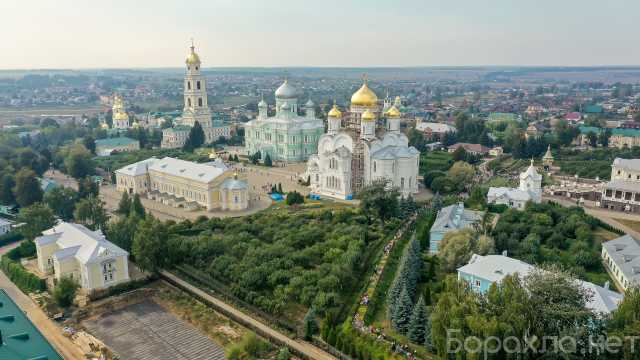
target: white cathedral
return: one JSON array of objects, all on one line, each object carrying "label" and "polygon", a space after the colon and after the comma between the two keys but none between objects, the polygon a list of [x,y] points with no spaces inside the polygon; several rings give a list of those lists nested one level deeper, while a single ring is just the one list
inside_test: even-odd
[{"label": "white cathedral", "polygon": [[[408,138],[400,130],[400,121],[401,113],[395,105],[389,106],[387,112],[381,112],[376,94],[369,88],[365,79],[361,88],[352,95],[350,111],[344,116],[335,104],[328,114],[328,131],[320,137],[317,154],[311,156],[308,161],[305,176],[309,181],[312,194],[350,200],[357,191],[376,181],[385,181],[388,186],[397,188],[404,198],[418,192],[419,151],[408,144]],[[386,117],[386,128],[376,135],[377,119],[381,115]]]},{"label": "white cathedral", "polygon": [[519,188],[495,187],[490,187],[487,196],[487,203],[503,204],[515,209],[523,210],[528,200],[537,203],[541,203],[542,187],[542,175],[538,174],[532,160],[530,165],[525,172],[521,173],[519,177]]},{"label": "white cathedral", "polygon": [[195,47],[192,43],[185,62],[186,66],[186,72],[184,80],[184,105],[182,116],[176,119],[176,123],[174,127],[163,130],[162,148],[178,148],[184,145],[188,137],[190,130],[194,125],[196,121],[201,125],[205,135],[205,142],[209,143],[216,140],[221,137],[230,137],[230,129],[229,125],[213,127],[212,115],[208,105],[206,86],[206,80],[201,73],[201,62],[199,56],[195,51]]}]

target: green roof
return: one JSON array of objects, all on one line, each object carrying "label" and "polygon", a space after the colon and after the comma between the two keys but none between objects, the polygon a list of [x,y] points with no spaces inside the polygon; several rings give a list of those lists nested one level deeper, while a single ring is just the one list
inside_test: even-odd
[{"label": "green roof", "polygon": [[512,113],[507,113],[493,112],[495,113],[490,113],[488,117],[488,122],[513,122],[518,121],[518,117],[516,114]]},{"label": "green roof", "polygon": [[31,322],[23,312],[13,301],[4,290],[0,288],[0,329],[2,336],[2,343],[0,346],[0,359],[5,360],[23,360],[30,359],[53,360],[64,360],[54,349],[35,326]]},{"label": "green roof", "polygon": [[137,142],[138,140],[133,139],[125,137],[116,137],[114,138],[109,138],[96,140],[95,143],[96,147],[105,147],[122,146]]},{"label": "green roof", "polygon": [[[618,128],[614,129],[611,129],[611,135],[613,136],[636,137],[640,137],[640,129],[631,129]],[[600,134],[604,129],[596,127],[580,126],[579,130],[581,134],[587,134],[591,132],[596,134]]]},{"label": "green roof", "polygon": [[599,105],[587,105],[584,110],[585,113],[602,113],[603,111],[603,107]]},{"label": "green roof", "polygon": [[176,125],[171,128],[163,129],[171,132],[180,131],[190,131],[191,127],[186,125]]}]

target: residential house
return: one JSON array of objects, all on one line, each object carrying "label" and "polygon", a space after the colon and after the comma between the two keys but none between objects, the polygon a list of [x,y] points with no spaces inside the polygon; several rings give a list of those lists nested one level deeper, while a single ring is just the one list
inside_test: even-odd
[{"label": "residential house", "polygon": [[455,152],[459,147],[463,147],[467,153],[469,153],[475,155],[481,155],[483,156],[488,154],[490,149],[480,144],[458,143],[457,143],[448,147],[448,152],[451,153]]},{"label": "residential house", "polygon": [[100,230],[92,231],[80,224],[61,222],[52,228],[42,232],[42,236],[35,238],[38,268],[44,274],[53,274],[58,281],[63,277],[69,277],[77,281],[80,286],[87,291],[109,287],[129,280],[128,259],[128,252],[109,242]]},{"label": "residential house", "polygon": [[[500,283],[506,276],[516,274],[523,278],[529,275],[536,267],[519,260],[508,257],[506,254],[500,255],[489,255],[483,256],[474,254],[471,258],[468,264],[458,268],[458,279],[467,283],[475,291],[479,293],[484,294],[488,291],[492,284]],[[608,285],[601,287],[592,283],[580,280],[575,280],[592,296],[587,302],[586,307],[600,314],[608,314],[617,309],[624,296],[621,294],[608,289]]]},{"label": "residential house", "polygon": [[13,222],[3,218],[0,218],[0,236],[6,234],[10,232],[13,226]]},{"label": "residential house", "polygon": [[464,209],[464,203],[459,203],[442,208],[438,213],[435,221],[430,230],[430,253],[437,253],[438,251],[439,244],[446,233],[472,227],[476,224],[481,221],[484,214],[483,212]]},{"label": "residential house", "polygon": [[125,137],[118,137],[114,138],[100,139],[95,141],[96,151],[97,156],[108,156],[116,152],[124,152],[135,151],[140,149],[140,144],[138,140],[133,139]]}]

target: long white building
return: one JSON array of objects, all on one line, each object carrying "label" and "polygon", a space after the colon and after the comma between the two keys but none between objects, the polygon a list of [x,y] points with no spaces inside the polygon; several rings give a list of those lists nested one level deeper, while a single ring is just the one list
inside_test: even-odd
[{"label": "long white building", "polygon": [[[221,162],[203,164],[167,157],[161,159],[151,158],[126,166],[116,171],[116,186],[118,191],[133,194],[143,194],[148,198],[167,205],[192,210],[203,208],[210,210],[220,209],[227,210],[243,210],[247,208],[249,201],[248,187],[246,181],[240,180]],[[234,177],[236,182],[231,183],[224,180]]]}]

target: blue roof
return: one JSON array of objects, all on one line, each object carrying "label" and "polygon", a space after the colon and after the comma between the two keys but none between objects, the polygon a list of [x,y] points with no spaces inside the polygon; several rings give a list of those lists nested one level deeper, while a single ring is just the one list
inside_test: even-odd
[{"label": "blue roof", "polygon": [[40,183],[40,186],[42,190],[44,193],[48,192],[57,187],[58,187],[58,184],[53,180],[45,178],[41,178],[39,179]]}]

